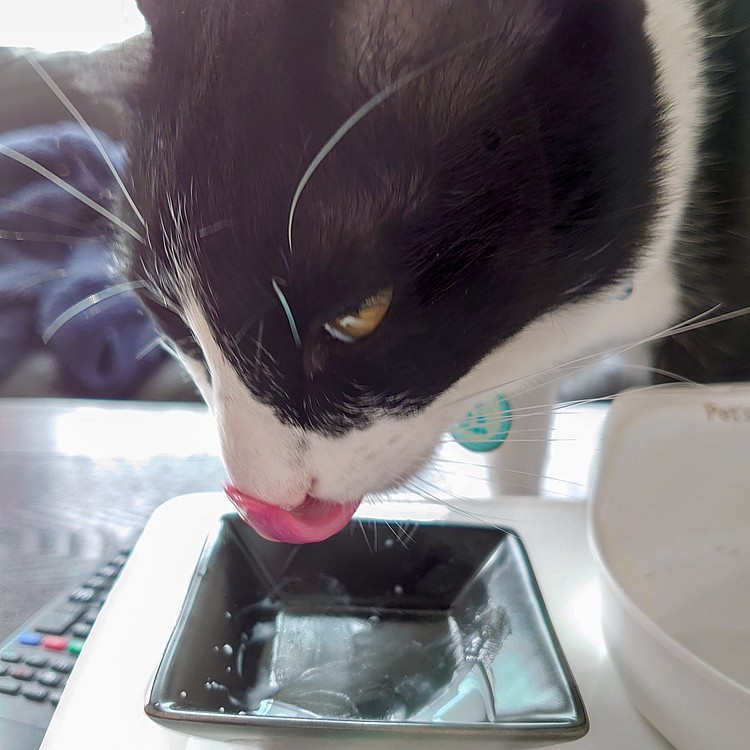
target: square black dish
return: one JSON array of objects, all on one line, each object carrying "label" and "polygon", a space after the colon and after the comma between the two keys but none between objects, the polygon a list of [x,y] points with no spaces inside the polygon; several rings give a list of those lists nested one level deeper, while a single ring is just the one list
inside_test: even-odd
[{"label": "square black dish", "polygon": [[523,547],[514,531],[434,522],[414,525],[409,538],[397,537],[385,522],[366,520],[367,538],[356,521],[327,541],[311,545],[288,545],[264,541],[234,514],[226,514],[205,544],[178,620],[152,684],[145,711],[154,719],[188,733],[218,737],[240,736],[243,727],[257,737],[259,732],[307,729],[408,733],[416,730],[535,739],[575,739],[586,733],[588,724],[581,698],[556,638]]}]

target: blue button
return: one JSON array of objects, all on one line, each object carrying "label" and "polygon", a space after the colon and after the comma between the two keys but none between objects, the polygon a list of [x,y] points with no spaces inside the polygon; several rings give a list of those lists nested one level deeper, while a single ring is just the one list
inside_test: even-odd
[{"label": "blue button", "polygon": [[24,632],[18,635],[17,640],[20,644],[31,646],[37,646],[41,644],[42,638],[40,634],[32,632]]}]

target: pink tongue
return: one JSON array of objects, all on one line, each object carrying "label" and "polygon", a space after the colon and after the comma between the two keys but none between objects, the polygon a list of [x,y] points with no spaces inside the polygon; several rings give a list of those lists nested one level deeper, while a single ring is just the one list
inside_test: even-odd
[{"label": "pink tongue", "polygon": [[290,543],[310,543],[324,540],[341,530],[347,525],[361,501],[344,504],[326,503],[308,495],[302,505],[291,510],[271,505],[245,494],[232,485],[225,485],[225,491],[243,520],[259,534],[270,541]]}]

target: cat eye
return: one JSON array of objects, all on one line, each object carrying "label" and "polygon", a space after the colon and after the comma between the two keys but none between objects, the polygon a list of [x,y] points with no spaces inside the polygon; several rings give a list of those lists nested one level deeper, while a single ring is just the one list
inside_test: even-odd
[{"label": "cat eye", "polygon": [[383,320],[389,308],[392,297],[392,289],[388,288],[381,291],[365,300],[356,311],[344,314],[325,324],[325,330],[337,340],[349,343],[361,340],[374,332]]}]

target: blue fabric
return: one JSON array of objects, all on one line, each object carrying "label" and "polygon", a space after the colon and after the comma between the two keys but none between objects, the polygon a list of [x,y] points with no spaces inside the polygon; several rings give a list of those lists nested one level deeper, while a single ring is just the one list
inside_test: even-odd
[{"label": "blue fabric", "polygon": [[[7,374],[27,352],[40,345],[43,336],[73,305],[122,283],[111,267],[111,232],[107,220],[60,187],[29,168],[0,153],[0,379]],[[132,291],[124,291],[91,306],[57,328],[46,346],[57,360],[62,377],[77,396],[118,397],[130,394],[166,355],[160,347],[147,347],[159,335]],[[96,146],[77,123],[65,123],[49,126],[40,126],[0,135],[0,142],[34,160],[110,211],[119,189],[109,168]],[[123,169],[125,157],[122,147],[101,133],[96,133],[118,171]]]},{"label": "blue fabric", "polygon": [[165,355],[161,347],[151,345],[158,336],[149,319],[130,291],[107,296],[107,290],[117,290],[119,282],[102,261],[107,257],[106,248],[96,239],[84,239],[75,245],[63,277],[46,283],[39,297],[36,326],[37,333],[43,336],[58,319],[81,301],[86,301],[86,309],[77,314],[52,333],[47,347],[56,357],[64,373],[94,396],[118,396],[126,393]]}]

